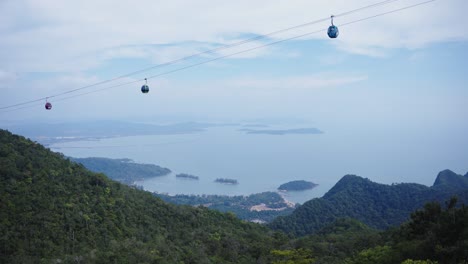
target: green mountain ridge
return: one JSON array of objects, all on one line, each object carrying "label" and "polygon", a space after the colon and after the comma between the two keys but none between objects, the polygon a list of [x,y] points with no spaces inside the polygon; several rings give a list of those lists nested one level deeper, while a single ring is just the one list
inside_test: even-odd
[{"label": "green mountain ridge", "polygon": [[279,242],[266,227],[241,221],[231,214],[225,214],[205,208],[172,205],[164,202],[150,193],[138,190],[110,180],[105,175],[93,173],[87,170],[83,166],[70,161],[60,154],[53,153],[41,145],[0,129],[0,263],[182,263],[268,263],[270,252]]},{"label": "green mountain ridge", "polygon": [[[457,206],[457,199],[451,199],[442,206],[438,203],[430,203],[410,214],[409,221],[396,228],[382,232],[369,227],[359,221],[345,217],[331,220],[313,235],[294,238],[259,225],[241,221],[231,213],[225,214],[202,207],[179,206],[168,204],[148,193],[108,179],[105,175],[88,171],[81,165],[70,161],[60,154],[52,152],[41,145],[0,129],[0,263],[231,263],[343,263],[352,264],[381,263],[420,263],[465,263],[468,256],[466,249],[468,208],[463,205]],[[395,192],[384,189],[394,186],[381,185],[356,176],[347,175],[330,191],[328,199],[334,199],[345,193],[356,195],[349,186],[365,194],[372,186],[378,194]],[[397,184],[405,190],[425,187],[412,184]],[[333,205],[330,201],[325,207]]]},{"label": "green mountain ridge", "polygon": [[340,218],[351,218],[356,219],[374,228],[383,229],[399,225],[408,219],[410,213],[422,207],[425,203],[433,201],[443,202],[455,194],[464,203],[468,203],[468,189],[458,185],[459,178],[449,178],[444,176],[447,172],[442,174],[441,179],[447,179],[444,184],[431,187],[413,183],[405,183],[389,185],[375,183],[367,179],[354,175],[346,175],[331,189],[321,198],[315,198],[298,207],[291,215],[278,217],[269,226],[273,229],[300,236],[314,233],[326,225]]},{"label": "green mountain ridge", "polygon": [[433,188],[438,189],[444,189],[459,190],[468,189],[468,173],[464,176],[457,174],[452,171],[447,169],[440,172],[439,173],[433,185]]},{"label": "green mountain ridge", "polygon": [[[386,189],[387,185],[375,183],[355,175],[345,175],[339,182],[322,197],[327,201],[314,201],[315,215],[323,215],[323,217],[311,216],[312,221],[302,220],[297,220],[300,232],[292,231],[297,235],[303,235],[321,229],[322,225],[341,217],[349,217],[358,219],[375,228],[384,229],[401,223],[406,220],[411,212],[420,208],[426,202],[435,200],[440,201],[447,199],[452,195],[467,189],[462,183],[466,178],[449,170],[439,172],[433,187],[429,188],[421,184],[409,183],[393,184],[394,190]],[[290,207],[285,211],[267,211],[257,212],[238,206],[236,197],[226,197],[224,202],[218,196],[193,196],[159,197],[171,203],[192,205],[203,204],[210,208],[225,212],[233,212],[241,219],[252,221],[262,221],[271,222],[278,216],[287,216],[293,211]],[[104,172],[116,180],[115,172],[121,173],[117,166],[109,166],[105,161],[103,168],[108,168],[112,170],[94,170],[98,172]],[[138,170],[130,171],[130,175],[144,177],[140,167]],[[102,163],[100,158],[90,158],[92,165]],[[341,201],[345,201],[346,207],[350,210],[342,210]],[[291,232],[290,228],[278,227],[287,232]],[[88,163],[82,163],[93,171],[96,167],[88,167]],[[307,227],[300,227],[304,221]],[[356,201],[355,192],[360,199]],[[137,165],[148,166],[145,164],[133,164]],[[310,217],[302,212],[305,217]],[[119,163],[119,160],[111,160]],[[273,225],[277,224],[278,219]],[[365,203],[370,203],[370,206]]]}]

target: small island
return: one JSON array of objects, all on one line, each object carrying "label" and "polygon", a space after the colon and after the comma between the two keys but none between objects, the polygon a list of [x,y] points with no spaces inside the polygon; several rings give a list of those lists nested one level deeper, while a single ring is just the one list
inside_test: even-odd
[{"label": "small island", "polygon": [[197,176],[192,175],[184,173],[179,173],[181,174],[176,174],[176,178],[190,179],[193,180],[199,180],[199,177]]},{"label": "small island", "polygon": [[229,184],[238,184],[238,181],[235,179],[221,178],[217,178],[215,181],[215,182]]},{"label": "small island", "polygon": [[283,191],[299,191],[311,189],[312,189],[319,185],[314,183],[302,180],[297,180],[295,181],[291,181],[282,185],[278,187],[278,190]]},{"label": "small island", "polygon": [[299,134],[322,134],[324,133],[320,130],[316,128],[308,128],[288,129],[251,129],[243,128],[245,129],[240,129],[240,131],[244,131],[248,134],[255,134],[276,135],[280,135]]}]

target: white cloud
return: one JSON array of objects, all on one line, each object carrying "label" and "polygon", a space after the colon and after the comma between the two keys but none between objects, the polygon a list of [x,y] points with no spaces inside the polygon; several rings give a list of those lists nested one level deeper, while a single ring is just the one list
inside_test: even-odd
[{"label": "white cloud", "polygon": [[273,89],[289,90],[296,89],[310,89],[330,87],[341,86],[367,80],[367,76],[360,75],[356,76],[350,76],[344,77],[331,74],[325,74],[317,74],[306,76],[279,77],[266,79],[256,78],[246,78],[227,82],[230,86],[238,88],[259,89],[266,89],[271,91]]},{"label": "white cloud", "polygon": [[[19,1],[1,1],[0,8],[0,67],[10,71],[68,71],[85,70],[101,65],[102,53],[109,57],[138,57],[150,55],[156,61],[183,56],[194,50],[199,50],[199,46],[192,48],[182,45],[180,49],[174,48],[158,49],[158,53],[143,47],[160,44],[174,44],[190,42],[211,43],[227,42],[242,34],[262,34],[353,9],[377,2],[369,0],[349,1],[328,0],[312,1],[301,0],[289,1],[282,0],[268,1],[223,1],[203,0],[190,2],[181,0],[165,1],[115,1],[107,0],[95,1],[21,0]],[[468,1],[456,0],[445,1],[439,0],[434,3],[341,28],[341,35],[337,42],[339,47],[350,52],[378,56],[385,53],[385,49],[398,48],[417,48],[436,42],[468,39],[468,32],[461,28],[468,23],[468,19],[463,13],[468,7]],[[360,18],[418,2],[414,0],[407,0],[352,15],[335,19],[338,25]],[[306,29],[311,31],[327,27],[327,22]],[[257,51],[255,55],[244,54],[245,58],[268,54],[268,51]],[[322,34],[315,34],[311,38],[327,38]]]},{"label": "white cloud", "polygon": [[362,55],[366,56],[379,58],[383,58],[387,56],[387,52],[386,50],[382,48],[372,47],[364,47],[361,45],[354,45],[351,43],[340,43],[340,45],[337,45],[338,49],[354,54]]},{"label": "white cloud", "polygon": [[[298,75],[290,77],[278,76],[264,77],[249,76],[245,77],[197,82],[171,82],[169,91],[164,88],[157,91],[157,96],[160,101],[159,113],[190,113],[201,116],[248,117],[269,116],[296,116],[314,112],[336,100],[335,96],[339,98],[341,93],[352,94],[357,85],[366,86],[365,81],[369,78],[365,75],[349,73],[340,74],[328,72],[316,74]],[[352,89],[347,89],[350,85],[354,85]]]},{"label": "white cloud", "polygon": [[15,73],[6,71],[0,69],[0,86],[3,83],[15,80],[17,79],[17,75]]},{"label": "white cloud", "polygon": [[[468,19],[464,14],[464,10],[468,10],[468,2],[463,0],[443,1],[439,0],[428,4],[409,9],[368,20],[354,24],[340,27],[339,48],[354,53],[375,56],[384,56],[388,50],[402,48],[415,50],[436,43],[456,41],[468,41],[468,32],[459,29],[464,25],[468,25]],[[358,19],[387,11],[387,8],[380,8],[379,12],[372,12],[368,11],[348,17],[339,20],[339,24],[345,24]],[[393,10],[421,2],[422,1],[399,1],[391,6],[388,10]]]},{"label": "white cloud", "polygon": [[[87,0],[78,1],[40,0],[0,0],[0,85],[3,89],[0,104],[5,105],[35,98],[83,86],[124,73],[122,68],[111,67],[114,59],[144,59],[143,63],[154,64],[170,61],[254,36],[293,26],[375,3],[380,0],[341,1],[337,0],[294,0],[222,1],[206,0],[192,1],[176,0],[168,1],[146,0],[135,1]],[[468,0],[439,0],[427,5],[347,26],[340,25],[372,15],[419,2],[419,0],[400,0],[388,5],[336,19],[335,23],[340,26],[340,37],[335,40],[328,40],[324,31],[329,25],[328,21],[308,27],[272,36],[271,41],[319,30],[323,33],[314,34],[301,39],[329,41],[332,52],[317,55],[317,64],[331,66],[347,60],[349,53],[386,58],[395,49],[418,49],[434,43],[450,41],[467,41],[468,31],[462,29],[468,23],[468,17],[463,14],[468,8]],[[221,82],[209,80],[202,84],[185,85],[171,83],[171,87],[160,80],[151,80],[151,95],[146,97],[140,107],[153,111],[190,111],[191,104],[210,113],[213,108],[231,104],[232,113],[236,111],[242,98],[250,98],[253,113],[259,98],[265,97],[264,110],[279,103],[286,90],[302,89],[294,95],[300,101],[303,92],[325,87],[337,87],[360,82],[368,79],[365,74],[341,76],[325,74],[287,76],[290,72],[271,78],[257,77],[255,70],[250,77],[236,78]],[[84,97],[91,109],[80,109],[83,100],[70,100],[70,105],[63,103],[65,107],[75,107],[77,115],[86,112],[91,115],[103,107],[112,108],[117,104],[132,105],[131,109],[117,109],[110,114],[121,115],[136,109],[142,97],[128,99],[139,91],[139,85],[125,89],[117,89]],[[269,56],[268,64],[276,58],[295,58],[307,52],[299,47],[302,43],[296,46],[278,45],[233,56],[238,59],[252,59],[264,56]],[[227,55],[265,44],[267,40],[259,40],[234,49],[223,49],[211,54],[204,54],[204,59]],[[52,75],[32,80],[24,72],[45,72]],[[226,72],[232,69],[233,76],[246,73],[238,72],[234,68],[226,68]],[[22,93],[17,92],[17,87],[23,87]],[[112,96],[112,100],[102,100],[108,96]],[[224,61],[220,61],[218,66],[225,66]],[[151,65],[144,65],[137,70]]]}]

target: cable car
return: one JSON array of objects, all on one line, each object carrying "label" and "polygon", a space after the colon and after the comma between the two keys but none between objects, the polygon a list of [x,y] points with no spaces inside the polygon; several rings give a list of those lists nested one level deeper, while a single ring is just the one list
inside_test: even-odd
[{"label": "cable car", "polygon": [[339,34],[339,32],[338,27],[337,27],[333,24],[333,20],[334,16],[332,14],[331,19],[331,25],[328,29],[327,33],[330,38],[337,38]]},{"label": "cable car", "polygon": [[145,78],[145,83],[141,88],[141,92],[144,93],[148,93],[149,91],[149,86],[147,84],[147,78]]},{"label": "cable car", "polygon": [[50,102],[46,102],[45,107],[46,110],[51,110],[52,108],[52,104]]}]

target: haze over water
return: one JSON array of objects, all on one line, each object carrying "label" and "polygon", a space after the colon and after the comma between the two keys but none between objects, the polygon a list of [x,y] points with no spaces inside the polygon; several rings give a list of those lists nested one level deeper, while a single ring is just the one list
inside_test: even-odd
[{"label": "haze over water", "polygon": [[[438,172],[447,168],[464,174],[466,169],[462,157],[463,145],[449,144],[450,140],[440,142],[431,138],[433,134],[423,135],[416,139],[411,135],[411,131],[405,131],[408,137],[399,136],[395,132],[391,138],[385,133],[374,133],[375,131],[365,131],[350,127],[341,131],[329,125],[323,134],[288,134],[284,135],[248,134],[240,126],[211,127],[203,132],[188,134],[119,137],[93,141],[83,141],[54,144],[50,148],[73,157],[92,157],[129,158],[140,163],[150,163],[171,169],[173,173],[169,175],[136,182],[146,190],[172,194],[204,194],[245,195],[267,191],[275,191],[279,185],[294,180],[308,180],[320,185],[314,189],[300,192],[290,192],[285,194],[286,198],[294,202],[302,203],[315,197],[320,197],[332,187],[344,174],[356,174],[380,183],[415,182],[431,186]],[[227,185],[213,182],[217,178],[230,178],[238,180],[239,185]],[[187,173],[201,177],[198,181],[175,178],[176,173]],[[448,151],[455,155],[447,156]]]}]

